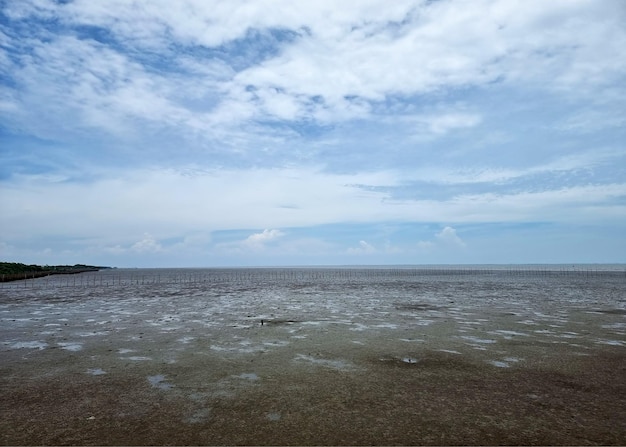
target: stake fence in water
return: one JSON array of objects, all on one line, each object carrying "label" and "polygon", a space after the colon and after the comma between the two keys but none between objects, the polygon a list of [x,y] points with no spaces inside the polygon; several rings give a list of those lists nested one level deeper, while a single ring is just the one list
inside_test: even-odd
[{"label": "stake fence in water", "polygon": [[306,282],[343,281],[347,282],[396,280],[401,279],[412,280],[440,278],[459,278],[482,277],[486,278],[519,277],[539,278],[560,277],[601,277],[626,278],[626,271],[576,266],[569,267],[557,266],[528,267],[522,266],[473,267],[434,267],[396,268],[266,268],[210,269],[189,271],[179,270],[167,270],[127,271],[107,270],[95,272],[66,275],[60,274],[37,278],[29,278],[8,282],[3,277],[0,285],[0,289],[62,287],[94,287],[164,285],[173,284],[188,285],[214,283],[237,283]]}]

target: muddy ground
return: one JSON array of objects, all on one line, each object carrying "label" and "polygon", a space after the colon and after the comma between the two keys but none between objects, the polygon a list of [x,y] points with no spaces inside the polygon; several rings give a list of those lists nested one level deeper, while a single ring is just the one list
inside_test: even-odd
[{"label": "muddy ground", "polygon": [[440,295],[398,295],[381,303],[369,290],[353,288],[361,307],[350,314],[355,304],[343,295],[339,301],[330,289],[315,298],[315,309],[308,309],[304,286],[295,293],[276,288],[264,301],[240,301],[242,289],[235,300],[214,299],[208,308],[206,290],[187,291],[176,298],[90,290],[51,298],[44,293],[5,293],[0,303],[1,328],[0,363],[0,442],[5,445],[383,445],[626,445],[626,312],[612,300],[566,306],[561,303],[530,307],[509,288],[506,303],[481,305],[472,300],[443,300]]}]

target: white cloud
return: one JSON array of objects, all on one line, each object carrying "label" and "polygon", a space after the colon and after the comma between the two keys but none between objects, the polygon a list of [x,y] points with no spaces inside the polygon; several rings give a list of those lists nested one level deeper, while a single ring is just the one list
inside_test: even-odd
[{"label": "white cloud", "polygon": [[[64,4],[47,1],[11,3],[4,10],[13,20],[33,15],[58,19],[69,25],[89,25],[105,27],[126,46],[169,54],[172,43],[193,48],[198,45],[211,48],[246,37],[249,30],[292,32],[295,37],[276,43],[277,48],[264,59],[235,71],[228,60],[175,58],[193,79],[144,66],[133,54],[92,40],[63,35],[39,37],[35,34],[21,46],[31,46],[33,54],[10,67],[24,89],[21,125],[32,120],[32,113],[44,114],[50,120],[60,108],[75,108],[74,121],[114,131],[129,130],[127,119],[147,120],[197,133],[223,124],[238,125],[252,119],[300,120],[305,118],[328,122],[367,117],[372,113],[371,105],[395,96],[414,95],[467,86],[485,86],[494,81],[531,83],[537,88],[558,88],[573,96],[621,77],[626,69],[624,58],[617,57],[626,45],[625,14],[618,1],[519,2],[479,0],[464,8],[455,2],[369,1],[347,4],[326,1],[301,3],[268,1],[249,2],[157,1],[129,2],[120,0],[105,3],[80,0]],[[430,130],[438,135],[452,129],[475,126],[481,119],[473,114],[446,113],[425,119]],[[202,107],[191,107],[192,98],[208,98]],[[5,107],[16,106],[11,100]]]},{"label": "white cloud", "polygon": [[87,184],[66,182],[43,182],[40,178],[16,177],[4,188],[11,193],[3,195],[3,211],[0,221],[5,242],[28,240],[33,234],[53,234],[57,237],[86,238],[98,233],[102,246],[134,246],[135,250],[158,250],[158,240],[220,230],[245,228],[252,225],[268,229],[247,238],[247,246],[261,246],[282,237],[282,232],[275,228],[306,227],[335,223],[416,222],[451,222],[458,223],[481,222],[544,221],[578,223],[626,220],[626,211],[620,199],[626,195],[626,184],[589,185],[534,191],[471,193],[440,199],[393,199],[389,193],[377,188],[402,184],[392,172],[377,172],[348,175],[327,173],[314,169],[291,169],[226,170],[202,172],[190,175],[171,170],[141,170],[103,178]]},{"label": "white cloud", "polygon": [[[486,1],[472,3],[471,7],[459,8],[457,2],[441,1],[423,5],[402,5],[404,16],[395,14],[408,23],[389,27],[389,17],[382,9],[388,5],[380,3],[379,17],[353,16],[353,28],[340,31],[332,16],[319,23],[317,14],[311,14],[307,25],[312,31],[286,48],[276,57],[236,75],[234,89],[252,85],[262,90],[279,88],[295,97],[322,97],[325,101],[308,110],[303,107],[293,118],[309,114],[319,119],[335,108],[344,109],[347,97],[355,96],[370,101],[380,101],[390,95],[408,95],[470,85],[484,85],[497,80],[536,83],[568,89],[569,93],[575,94],[575,86],[586,82],[584,74],[593,69],[593,83],[603,83],[623,73],[626,63],[606,60],[592,55],[595,50],[606,56],[620,53],[615,41],[626,42],[626,34],[613,14],[624,15],[614,2],[600,8],[593,2],[539,4],[532,2],[518,3]],[[445,120],[434,126],[437,132],[450,126]],[[329,33],[322,31],[325,26],[335,31]],[[363,108],[356,108],[357,116],[363,112]],[[607,68],[603,76],[599,67]]]},{"label": "white cloud", "polygon": [[[131,244],[148,229],[157,239],[206,230],[246,228],[252,224],[258,227],[275,228],[332,222],[349,214],[362,221],[369,213],[368,204],[377,204],[385,195],[364,190],[355,184],[382,185],[394,183],[392,175],[386,172],[340,175],[323,173],[316,169],[303,169],[272,169],[200,171],[193,174],[171,170],[142,170],[117,174],[110,173],[89,184],[66,182],[43,182],[40,178],[16,177],[10,187],[13,191],[4,202],[7,209],[14,208],[8,213],[3,213],[2,218],[13,236],[20,234],[25,238],[31,231],[38,232],[56,222],[59,233],[83,238],[94,233],[118,233],[123,240],[115,243]],[[265,235],[252,237],[251,242],[262,241],[264,237],[279,235],[269,230]]]},{"label": "white cloud", "polygon": [[443,250],[447,250],[451,249],[455,250],[465,248],[466,244],[458,235],[455,228],[446,225],[441,231],[435,234],[433,240],[422,240],[417,242],[417,248],[418,252],[430,254],[435,254]]},{"label": "white cloud", "polygon": [[160,243],[153,237],[149,234],[145,233],[143,239],[135,243],[131,246],[131,250],[140,253],[156,253],[162,251],[162,247]]},{"label": "white cloud", "polygon": [[416,118],[419,123],[427,126],[429,131],[435,134],[444,134],[452,130],[458,129],[469,128],[473,127],[479,124],[482,120],[480,116],[476,114],[462,113],[457,113],[453,112],[434,115],[422,116]]},{"label": "white cloud", "polygon": [[250,235],[244,239],[230,242],[224,242],[216,244],[217,251],[223,254],[230,255],[235,255],[256,254],[266,252],[269,250],[275,250],[277,246],[277,242],[285,236],[285,233],[277,229],[264,229],[263,231],[256,233]]},{"label": "white cloud", "polygon": [[[626,127],[626,113],[621,114],[609,113],[605,110],[587,110],[577,111],[571,115],[557,123],[556,128],[564,132],[589,133],[614,128],[622,128]],[[620,100],[624,101],[625,97]]]},{"label": "white cloud", "polygon": [[414,169],[402,175],[403,181],[408,182],[417,180],[442,185],[475,184],[479,183],[492,184],[503,183],[531,177],[537,175],[548,175],[552,176],[567,173],[571,174],[584,170],[591,170],[599,166],[620,163],[622,158],[626,157],[626,150],[620,150],[605,148],[596,148],[592,150],[581,150],[575,153],[559,156],[552,159],[545,159],[536,164],[525,167],[500,167],[491,165],[483,160],[477,166],[459,167],[428,166]]},{"label": "white cloud", "polygon": [[438,241],[447,246],[465,247],[466,245],[464,241],[458,236],[455,229],[449,226],[443,228],[441,232],[437,233],[435,236]]},{"label": "white cloud", "polygon": [[259,233],[255,233],[246,238],[241,244],[256,249],[264,247],[268,243],[272,242],[281,237],[285,235],[283,232],[277,229],[266,229]]}]

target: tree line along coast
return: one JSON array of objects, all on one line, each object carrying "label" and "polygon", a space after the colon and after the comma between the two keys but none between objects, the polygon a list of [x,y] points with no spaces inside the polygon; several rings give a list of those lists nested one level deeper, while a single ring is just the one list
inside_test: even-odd
[{"label": "tree line along coast", "polygon": [[108,269],[113,267],[87,265],[83,264],[67,265],[45,265],[27,264],[11,262],[0,262],[0,282],[4,282],[11,281],[29,279],[58,274],[72,274],[97,271],[104,269]]}]

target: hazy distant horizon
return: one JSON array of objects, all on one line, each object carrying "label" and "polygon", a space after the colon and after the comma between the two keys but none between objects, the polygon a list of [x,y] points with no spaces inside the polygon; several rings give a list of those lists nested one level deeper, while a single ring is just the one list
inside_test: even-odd
[{"label": "hazy distant horizon", "polygon": [[516,268],[532,270],[532,269],[553,268],[574,269],[578,268],[582,269],[589,268],[587,269],[600,268],[606,271],[618,271],[626,269],[626,263],[527,263],[523,264],[507,263],[499,264],[360,264],[350,264],[338,265],[328,264],[306,265],[227,265],[175,267],[169,267],[165,266],[157,267],[125,266],[105,266],[118,270],[196,270],[219,269],[382,269],[457,269],[507,269]]}]

